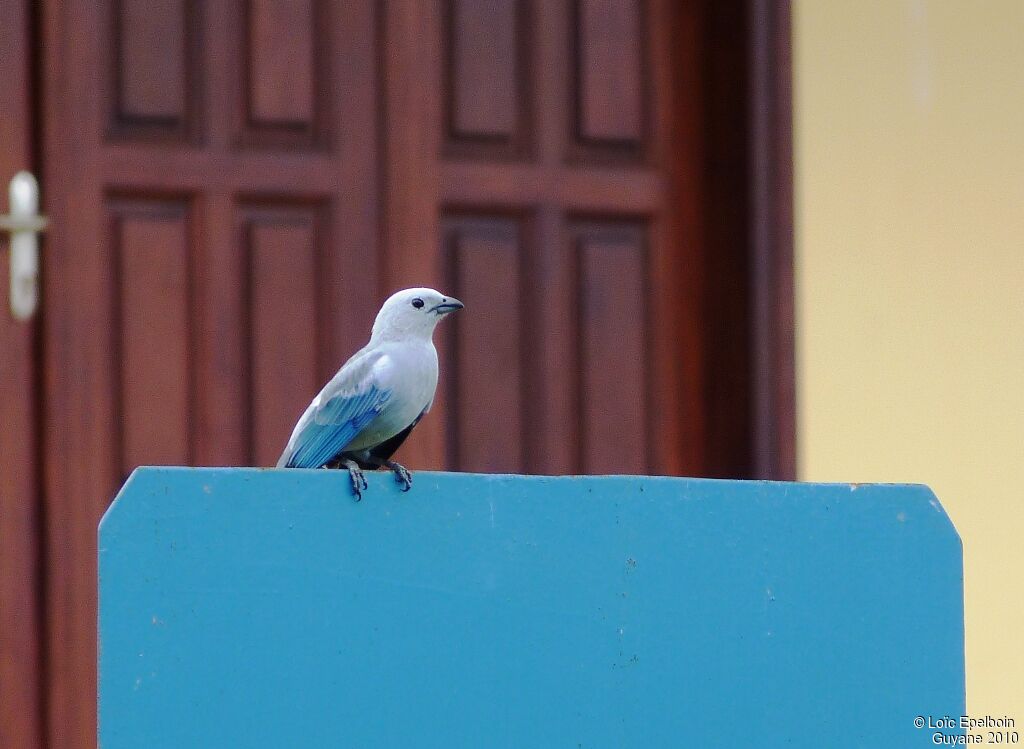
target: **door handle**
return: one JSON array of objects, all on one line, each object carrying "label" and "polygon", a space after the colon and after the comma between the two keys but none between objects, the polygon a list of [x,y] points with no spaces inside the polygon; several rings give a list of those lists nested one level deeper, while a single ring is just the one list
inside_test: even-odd
[{"label": "door handle", "polygon": [[10,233],[10,307],[12,316],[17,320],[28,320],[34,313],[38,304],[38,273],[39,269],[38,248],[38,234],[47,228],[48,218],[38,215],[39,199],[39,189],[37,179],[28,171],[19,171],[11,180],[9,186],[9,215],[0,215],[0,229]]}]

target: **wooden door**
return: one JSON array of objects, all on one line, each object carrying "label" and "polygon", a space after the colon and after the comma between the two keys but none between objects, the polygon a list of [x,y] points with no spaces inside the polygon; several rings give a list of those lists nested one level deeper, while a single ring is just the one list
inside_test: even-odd
[{"label": "wooden door", "polygon": [[[0,747],[42,748],[43,708],[40,548],[40,498],[38,476],[38,394],[36,372],[36,321],[14,321],[9,310],[9,262],[6,236],[0,233]],[[0,0],[0,123],[0,214],[8,211],[7,185],[12,176],[23,168],[34,172],[33,137],[31,27],[27,0]]]},{"label": "wooden door", "polygon": [[[408,285],[435,285],[463,298],[468,309],[441,327],[442,383],[436,407],[399,454],[410,466],[496,471],[690,473],[746,469],[745,416],[718,423],[712,417],[747,391],[750,361],[716,357],[723,329],[708,312],[712,280],[743,300],[748,266],[728,262],[747,247],[739,228],[717,243],[702,216],[710,195],[703,150],[710,142],[707,102],[745,76],[742,64],[711,71],[705,4],[660,0],[45,0],[40,17],[43,189],[52,224],[46,251],[41,344],[46,566],[48,746],[87,747],[95,743],[95,525],[124,478],[139,464],[272,465],[304,404],[345,358],[366,340],[376,308],[389,291]],[[751,331],[744,322],[726,331],[733,346]],[[747,176],[715,183],[745,186]]]}]

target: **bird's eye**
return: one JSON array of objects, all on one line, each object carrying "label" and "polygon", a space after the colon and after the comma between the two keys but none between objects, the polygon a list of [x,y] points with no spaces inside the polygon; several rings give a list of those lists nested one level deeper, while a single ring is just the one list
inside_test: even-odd
[{"label": "bird's eye", "polygon": [[411,303],[414,308],[419,309],[424,307],[424,301],[419,298],[414,298]]}]

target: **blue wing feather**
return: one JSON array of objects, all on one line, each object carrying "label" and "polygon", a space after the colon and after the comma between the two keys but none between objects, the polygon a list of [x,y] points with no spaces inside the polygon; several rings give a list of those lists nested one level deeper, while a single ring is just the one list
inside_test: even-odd
[{"label": "blue wing feather", "polygon": [[390,391],[371,386],[367,391],[354,394],[337,395],[322,405],[300,434],[294,451],[287,463],[287,467],[300,468],[319,468],[337,457],[352,440],[378,415],[390,396]]}]

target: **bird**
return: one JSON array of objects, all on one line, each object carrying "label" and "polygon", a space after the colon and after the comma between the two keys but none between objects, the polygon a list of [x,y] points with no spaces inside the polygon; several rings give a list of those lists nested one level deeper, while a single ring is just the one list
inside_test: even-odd
[{"label": "bird", "polygon": [[396,292],[384,302],[374,321],[369,342],[349,359],[312,400],[299,419],[277,464],[277,468],[347,468],[357,502],[368,485],[362,470],[390,469],[406,491],[412,487],[412,473],[391,457],[432,405],[439,376],[438,357],[432,338],[436,325],[449,314],[465,307],[461,301],[430,288],[410,288]]}]

